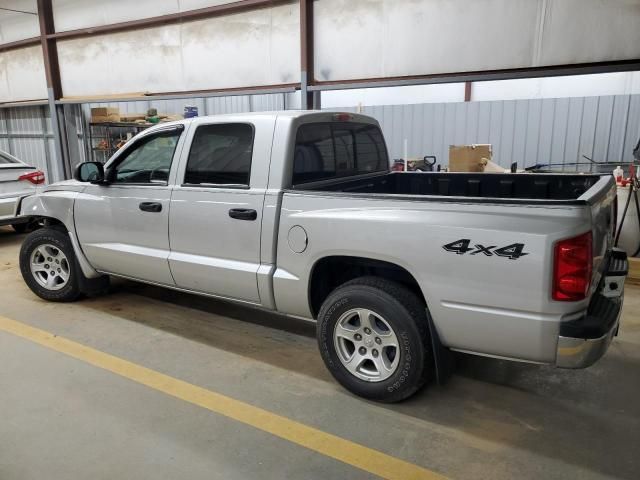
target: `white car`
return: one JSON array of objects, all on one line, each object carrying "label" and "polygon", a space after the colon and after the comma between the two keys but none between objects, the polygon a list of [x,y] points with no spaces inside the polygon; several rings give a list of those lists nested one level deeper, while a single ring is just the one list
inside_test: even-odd
[{"label": "white car", "polygon": [[25,231],[27,227],[27,219],[23,218],[16,218],[20,203],[23,198],[36,193],[37,186],[45,183],[45,176],[43,172],[33,167],[28,165],[9,154],[5,152],[0,151],[0,226],[11,225],[17,232],[21,233]]}]

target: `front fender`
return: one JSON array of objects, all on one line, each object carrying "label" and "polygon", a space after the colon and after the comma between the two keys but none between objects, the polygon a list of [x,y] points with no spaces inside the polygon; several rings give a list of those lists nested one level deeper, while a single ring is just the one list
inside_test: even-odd
[{"label": "front fender", "polygon": [[74,202],[79,192],[74,191],[50,190],[38,194],[26,197],[22,200],[19,210],[19,217],[25,218],[51,219],[59,222],[63,224],[69,235],[72,244],[80,267],[86,278],[96,278],[101,276],[91,265],[85,256],[81,248],[77,235],[73,214]]}]

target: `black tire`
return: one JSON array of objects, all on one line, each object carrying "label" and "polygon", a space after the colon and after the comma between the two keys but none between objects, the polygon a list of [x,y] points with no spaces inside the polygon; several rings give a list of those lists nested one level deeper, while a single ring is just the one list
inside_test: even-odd
[{"label": "black tire", "polygon": [[[433,367],[433,358],[430,345],[425,305],[415,294],[400,284],[379,277],[362,277],[346,283],[334,290],[324,302],[319,313],[317,325],[317,338],[321,354],[326,366],[337,381],[349,391],[359,396],[380,402],[391,403],[406,399],[418,391],[432,377]],[[398,340],[400,357],[397,368],[390,377],[379,381],[369,381],[359,378],[348,370],[340,359],[334,343],[334,330],[339,319],[347,312],[355,308],[363,308],[371,310],[383,317],[395,334]]]},{"label": "black tire", "polygon": [[[55,228],[47,227],[35,231],[29,234],[25,239],[22,245],[19,259],[21,272],[25,282],[34,293],[41,298],[49,301],[62,302],[70,302],[76,300],[82,292],[81,289],[82,273],[78,265],[72,245],[67,233]],[[50,245],[62,251],[68,262],[68,279],[63,287],[58,290],[50,290],[40,284],[31,272],[31,255],[37,248],[44,245]]]},{"label": "black tire", "polygon": [[27,229],[29,224],[25,222],[26,223],[11,224],[13,225],[11,225],[14,231],[20,234],[21,234],[25,233]]}]

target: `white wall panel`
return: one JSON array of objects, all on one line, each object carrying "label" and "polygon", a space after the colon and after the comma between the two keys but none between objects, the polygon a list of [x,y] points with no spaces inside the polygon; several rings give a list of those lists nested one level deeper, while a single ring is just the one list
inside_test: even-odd
[{"label": "white wall panel", "polygon": [[318,80],[339,80],[480,71],[640,58],[640,0],[316,0],[315,5],[315,44],[316,76]]},{"label": "white wall panel", "polygon": [[636,59],[640,56],[640,0],[548,0],[542,40],[542,50],[538,65],[546,65],[595,62],[613,59],[617,60]]},{"label": "white wall panel", "polygon": [[183,60],[186,89],[203,89],[289,83],[299,81],[300,61],[299,34],[299,4],[291,4],[234,15],[182,24]]},{"label": "white wall panel", "polygon": [[62,84],[65,96],[97,95],[137,92],[151,93],[280,84],[299,81],[300,55],[298,38],[299,14],[297,3],[268,9],[186,23],[59,42],[58,47]]},{"label": "white wall panel", "polygon": [[54,23],[57,31],[65,31],[83,28],[92,27],[173,13],[178,12],[178,0],[138,0],[134,1],[122,0],[53,0]]},{"label": "white wall panel", "polygon": [[42,50],[40,45],[32,47],[18,49],[0,53],[0,103],[13,101],[34,100],[47,98],[47,92]]},{"label": "white wall panel", "polygon": [[158,92],[183,90],[181,63],[180,24],[162,27],[58,42],[58,52],[61,74],[62,87],[65,96],[134,92]]},{"label": "white wall panel", "polygon": [[57,31],[65,31],[147,18],[236,2],[236,0],[138,0],[134,1],[128,0],[53,0],[54,19]]},{"label": "white wall panel", "polygon": [[531,64],[535,45],[539,2],[534,0],[319,0],[315,4],[315,19],[316,77],[320,80],[334,80],[481,70],[523,67]]},{"label": "white wall panel", "polygon": [[[40,34],[38,17],[36,15],[7,11],[0,11],[0,44],[7,43],[37,36]],[[37,4],[36,0],[3,0],[0,4],[3,8],[18,10],[25,12],[37,12]]]}]

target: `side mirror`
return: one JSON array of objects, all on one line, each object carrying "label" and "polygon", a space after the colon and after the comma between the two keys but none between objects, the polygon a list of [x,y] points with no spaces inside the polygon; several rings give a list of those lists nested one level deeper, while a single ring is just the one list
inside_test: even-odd
[{"label": "side mirror", "polygon": [[74,177],[77,180],[81,182],[88,182],[96,184],[105,182],[104,165],[99,162],[83,162],[77,166]]}]

